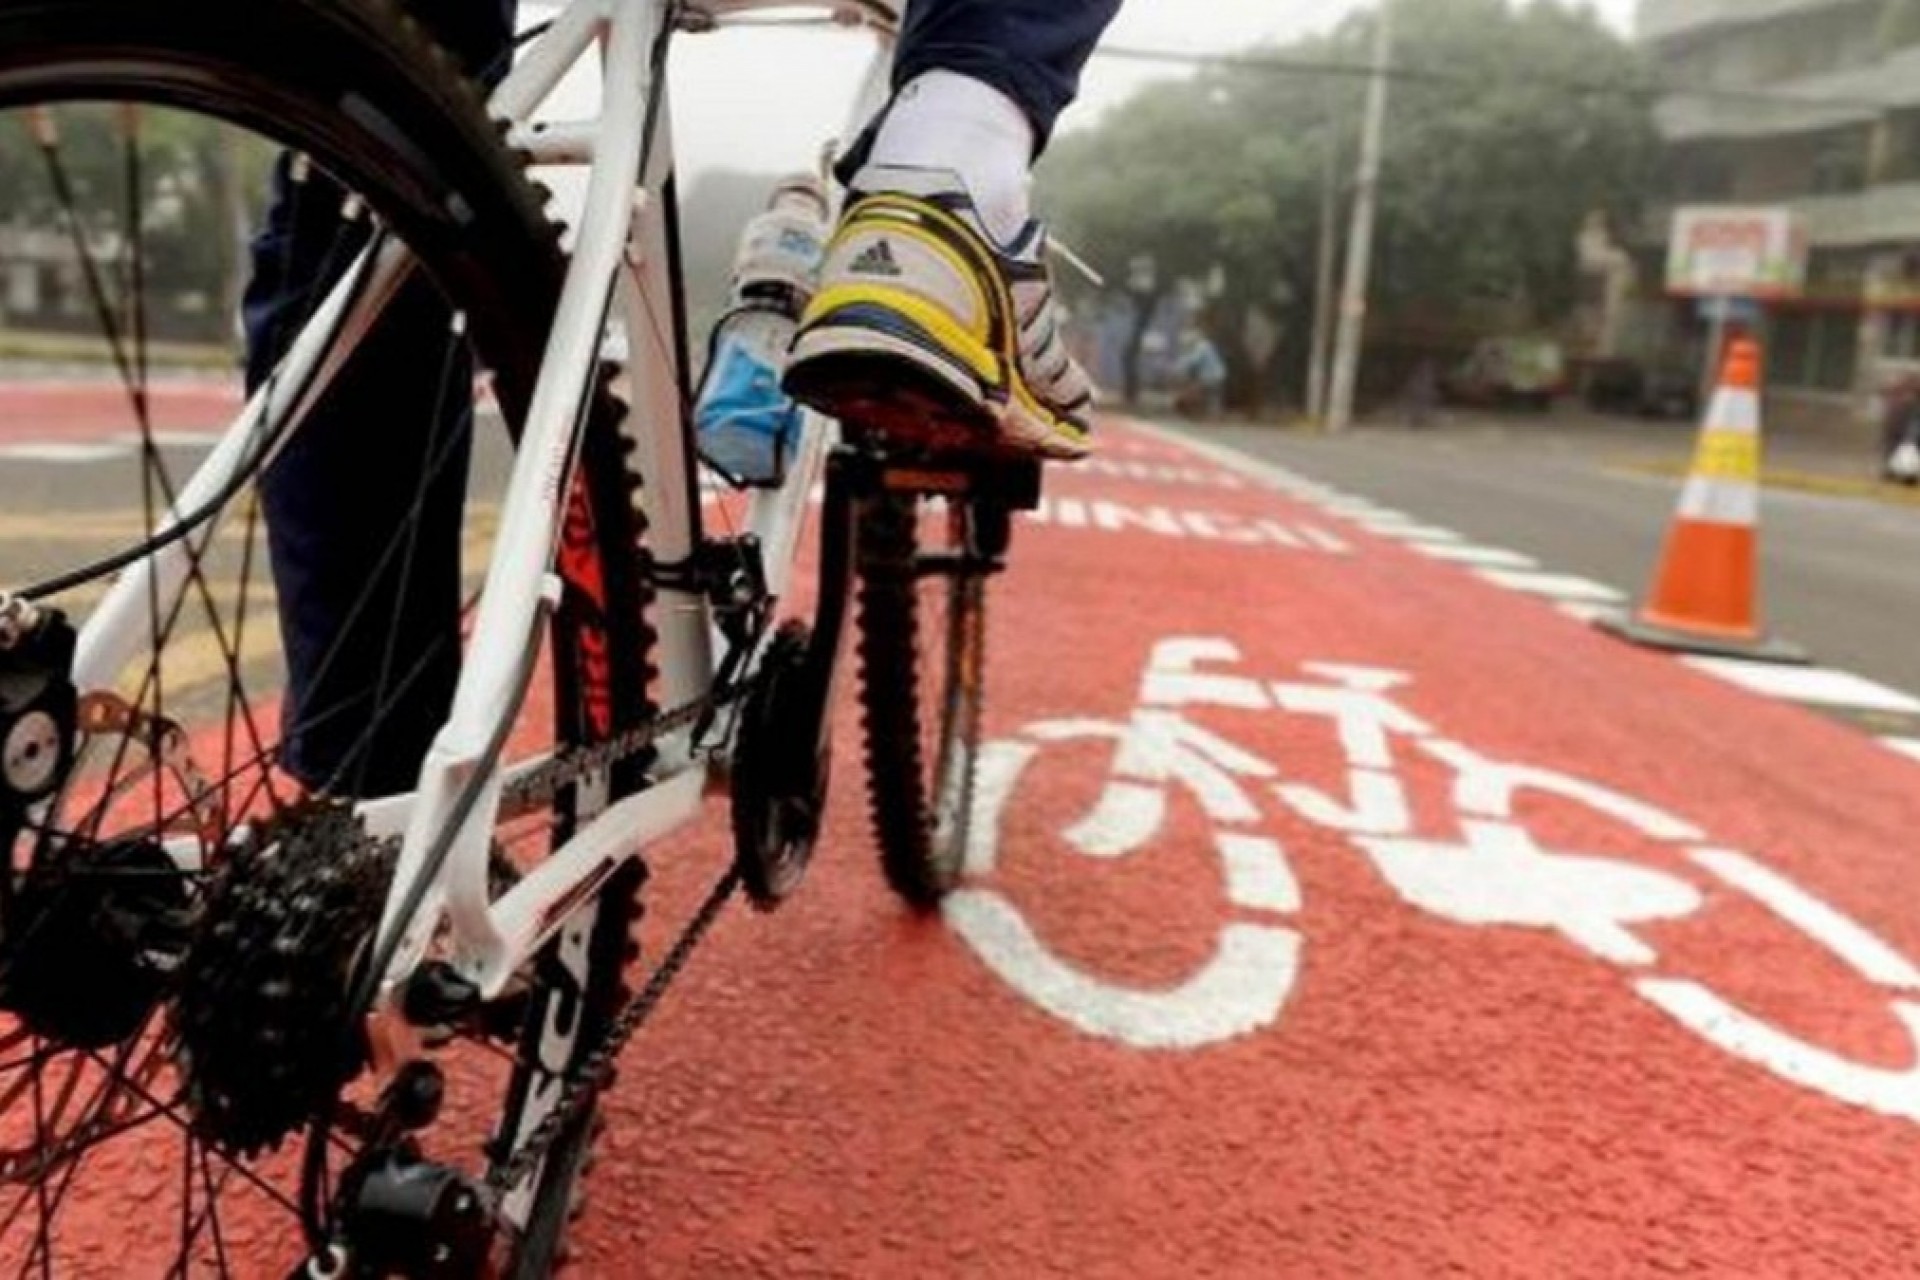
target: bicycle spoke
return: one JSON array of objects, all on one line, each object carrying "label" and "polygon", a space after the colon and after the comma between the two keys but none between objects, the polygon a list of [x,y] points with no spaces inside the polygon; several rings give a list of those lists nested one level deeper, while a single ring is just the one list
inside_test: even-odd
[{"label": "bicycle spoke", "polygon": [[[236,1175],[275,1201],[279,1206],[296,1215],[300,1212],[297,1203],[284,1192],[247,1167],[245,1163],[215,1148],[208,1148],[225,1169]],[[129,1086],[142,1100],[183,1131],[192,1131],[192,1121],[178,1105],[161,1100],[142,1085],[129,1082]]]},{"label": "bicycle spoke", "polygon": [[143,166],[140,148],[141,109],[135,104],[123,103],[119,108],[123,140],[124,188],[127,207],[123,240],[128,247],[128,285],[125,299],[133,341],[133,365],[136,414],[143,422],[150,422],[147,335],[148,320],[145,293],[146,270]]},{"label": "bicycle spoke", "polygon": [[215,1257],[221,1276],[231,1275],[231,1268],[228,1262],[224,1232],[220,1219],[218,1208],[219,1197],[232,1175],[230,1170],[223,1170],[217,1182],[213,1178],[211,1165],[203,1145],[198,1163],[201,1181],[207,1203],[206,1217],[214,1248]]},{"label": "bicycle spoke", "polygon": [[[56,1136],[36,1142],[36,1153],[25,1170],[15,1166],[5,1170],[9,1178],[29,1173],[38,1177],[93,1146],[117,1130],[118,1125],[109,1121],[121,1082],[135,1074],[128,1071],[127,1063],[143,1036],[137,1035],[117,1050],[117,1058],[77,1113],[87,1119],[75,1123],[73,1132],[62,1137],[56,1132],[65,1107],[85,1065],[69,1047],[48,1044],[45,1051],[48,1060],[64,1054],[72,1059],[60,1112],[48,1120],[48,1128]],[[136,1075],[144,1077],[160,1065],[151,1056]],[[0,1105],[0,1114],[11,1107],[18,1095],[18,1090]],[[37,1067],[27,1085],[34,1086],[41,1078]]]},{"label": "bicycle spoke", "polygon": [[[41,1194],[40,1202],[44,1226],[50,1240],[52,1220],[56,1217],[70,1190],[75,1184],[84,1161],[99,1145],[95,1143],[87,1146],[41,1171],[35,1179],[35,1191],[43,1194],[47,1176],[54,1168],[59,1170],[60,1182],[50,1195]],[[8,1215],[4,1224],[0,1224],[0,1234],[4,1234],[25,1201],[25,1196]],[[144,1124],[158,1114],[150,1111],[139,1123]],[[50,1260],[50,1246],[43,1255],[43,1260]],[[26,1265],[31,1267],[31,1256]]]},{"label": "bicycle spoke", "polygon": [[53,109],[45,106],[29,109],[29,121],[68,237],[80,267],[83,282],[108,345],[110,355],[138,418],[144,417],[146,407],[124,347],[119,325],[115,320],[98,264],[88,240],[68,170],[60,153],[60,135]]},{"label": "bicycle spoke", "polygon": [[[230,780],[233,776],[237,710],[243,708],[247,711],[248,731],[257,753],[264,754],[266,749],[238,681],[229,683],[223,726],[220,796],[222,812],[232,813]],[[257,494],[250,494],[245,514],[245,525],[242,540],[242,554],[235,611],[233,645],[234,653],[244,652],[249,594],[252,578],[256,535],[258,531],[260,505]]]},{"label": "bicycle spoke", "polygon": [[[72,96],[32,117],[46,183],[28,192],[41,227],[61,234],[78,304],[98,336],[112,432],[131,420],[111,531],[74,528],[71,539],[113,543],[25,588],[80,622],[84,681],[78,760],[20,831],[13,874],[27,908],[3,922],[21,998],[1,1037],[0,1104],[11,1126],[0,1145],[2,1275],[51,1276],[95,1268],[183,1277],[291,1261],[304,1225],[339,1217],[356,1162],[385,1154],[391,1121],[370,1111],[385,1082],[366,1073],[294,1084],[298,1105],[249,1129],[249,1071],[275,1044],[265,1026],[333,1035],[332,960],[377,926],[378,898],[308,920],[295,905],[330,873],[320,842],[353,838],[318,820],[304,833],[302,799],[329,773],[346,793],[408,785],[394,750],[435,714],[443,675],[456,667],[472,588],[433,557],[470,548],[486,517],[461,514],[474,374],[497,377],[507,417],[523,412],[562,289],[563,259],[508,156],[435,59],[418,60],[444,86],[370,76],[362,86],[379,118],[371,125],[304,81],[289,41],[245,64],[188,30],[127,36],[77,22],[79,6],[52,6],[29,21],[0,5],[0,28],[48,53],[0,69],[0,97]],[[531,697],[498,727],[515,768],[526,751],[545,759],[647,717],[650,584],[631,567],[641,544],[597,385],[581,405],[579,465],[591,546],[569,544],[567,595],[526,650],[526,672],[549,669],[560,698]],[[295,655],[296,688],[281,686],[268,551],[286,560],[298,508],[265,460],[324,456],[328,431],[372,420],[369,453],[396,478],[352,558],[355,571],[324,603],[325,622]],[[249,265],[247,393],[260,422],[216,447],[221,479],[188,510],[181,497],[215,478],[182,450],[182,357],[230,311],[235,274]],[[529,1044],[466,1029],[441,1057],[460,1100],[419,1143],[471,1171],[494,1132],[510,1132],[534,1062]],[[463,233],[404,246],[419,274],[404,284],[449,331],[407,330],[396,369],[417,380],[380,420],[350,402],[363,371],[376,398],[389,386],[380,348],[351,349],[399,317],[391,273],[371,266],[394,229],[432,231],[454,209]],[[243,231],[239,166],[174,115],[258,123],[269,147],[287,144],[273,221],[236,260],[202,233]],[[501,835],[524,870],[534,867],[571,820],[564,798]],[[619,998],[616,933],[597,932],[583,1008],[603,1020]],[[315,967],[279,1014],[266,1005],[268,957],[305,947]],[[633,340],[670,356],[682,342],[659,312],[648,311]],[[294,857],[233,857],[256,838],[319,857],[310,879]],[[312,1116],[314,1167],[285,1148],[285,1127]],[[278,604],[288,631],[314,609],[289,589]],[[521,1270],[542,1273],[552,1260],[526,1241],[513,1244]],[[470,1120],[476,1083],[495,1109],[473,1133],[449,1127]],[[576,551],[600,556],[604,580],[571,576]],[[310,319],[336,294],[346,308],[324,333]],[[633,915],[622,900],[597,929],[626,929]],[[223,919],[243,922],[226,951],[212,944]],[[566,1187],[554,1177],[539,1194],[564,1212]],[[639,764],[610,773],[622,791],[641,780]],[[418,45],[418,30],[396,24],[388,36]],[[139,575],[108,597],[110,574]],[[244,17],[271,20],[271,1]]]},{"label": "bicycle spoke", "polygon": [[[42,1276],[51,1278],[51,1214],[50,1199],[44,1179],[36,1179],[32,1190],[36,1198],[39,1219],[33,1248],[28,1254],[19,1274],[23,1276],[32,1271],[34,1260],[38,1259]],[[38,1072],[32,1076],[32,1093],[36,1147],[43,1150],[47,1144],[47,1126]]]},{"label": "bicycle spoke", "polygon": [[179,1216],[180,1249],[166,1274],[168,1280],[187,1274],[187,1263],[196,1231],[194,1209],[195,1164],[194,1157],[195,1139],[190,1129],[182,1134]]}]

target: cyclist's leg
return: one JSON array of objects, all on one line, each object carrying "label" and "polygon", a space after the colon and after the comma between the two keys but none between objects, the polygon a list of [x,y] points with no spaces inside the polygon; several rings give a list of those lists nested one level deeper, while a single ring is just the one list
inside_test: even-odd
[{"label": "cyclist's leg", "polygon": [[1069,354],[1057,326],[1044,257],[1045,232],[1028,216],[1027,171],[1077,89],[1079,74],[1120,0],[912,0],[897,57],[895,97],[840,170],[855,195],[823,265],[821,288],[804,318],[787,379],[795,394],[829,413],[917,443],[1000,445],[1063,459],[1085,455],[1092,403],[1091,384]]},{"label": "cyclist's leg", "polygon": [[[449,358],[450,316],[430,287],[418,281],[404,292],[264,478],[262,492],[288,672],[284,766],[309,785],[343,793],[376,794],[410,788],[431,735],[444,719],[459,672],[460,528],[469,452],[471,364],[463,350]],[[342,191],[321,173],[294,182],[294,162],[284,156],[276,169],[273,201],[253,247],[253,273],[245,300],[249,387],[262,383],[310,310],[350,263],[365,235],[342,237]],[[408,7],[473,72],[497,79],[510,56],[515,0],[409,0]]]},{"label": "cyclist's leg", "polygon": [[1035,155],[1046,145],[1058,116],[1074,100],[1081,71],[1100,37],[1120,7],[1120,0],[915,0],[908,7],[895,66],[895,88],[903,88],[922,75],[936,70],[956,73],[992,87],[1018,105],[1033,130]]}]

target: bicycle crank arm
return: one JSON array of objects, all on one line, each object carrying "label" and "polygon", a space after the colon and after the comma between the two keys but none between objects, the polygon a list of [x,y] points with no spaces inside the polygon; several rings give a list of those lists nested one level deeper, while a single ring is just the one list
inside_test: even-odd
[{"label": "bicycle crank arm", "polygon": [[824,753],[829,728],[828,717],[858,562],[859,504],[878,488],[880,463],[876,455],[844,444],[833,449],[827,461],[822,526],[818,606],[802,671],[805,724],[813,730],[806,738]]}]

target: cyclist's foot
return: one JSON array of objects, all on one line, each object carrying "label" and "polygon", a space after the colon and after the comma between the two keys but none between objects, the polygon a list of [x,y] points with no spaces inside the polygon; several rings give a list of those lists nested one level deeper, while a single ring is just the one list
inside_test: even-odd
[{"label": "cyclist's foot", "polygon": [[1011,244],[999,245],[985,229],[959,179],[944,171],[871,165],[860,173],[822,267],[819,288],[803,317],[786,370],[785,385],[794,397],[857,429],[874,432],[886,441],[943,450],[1009,452],[1067,460],[1089,453],[1093,386],[1068,352],[1058,325],[1044,255],[1045,228],[1031,220]]}]

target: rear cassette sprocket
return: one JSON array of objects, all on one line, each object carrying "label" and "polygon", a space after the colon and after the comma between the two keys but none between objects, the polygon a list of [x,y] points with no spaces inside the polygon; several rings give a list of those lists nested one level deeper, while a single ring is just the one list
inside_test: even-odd
[{"label": "rear cassette sprocket", "polygon": [[394,865],[394,845],[368,838],[350,806],[316,802],[289,811],[263,830],[250,847],[229,860],[212,885],[181,975],[173,1017],[189,1105],[197,1131],[223,1150],[250,1156],[271,1148],[328,1107],[365,1064],[364,1036],[349,1024],[348,995],[378,924]]}]

